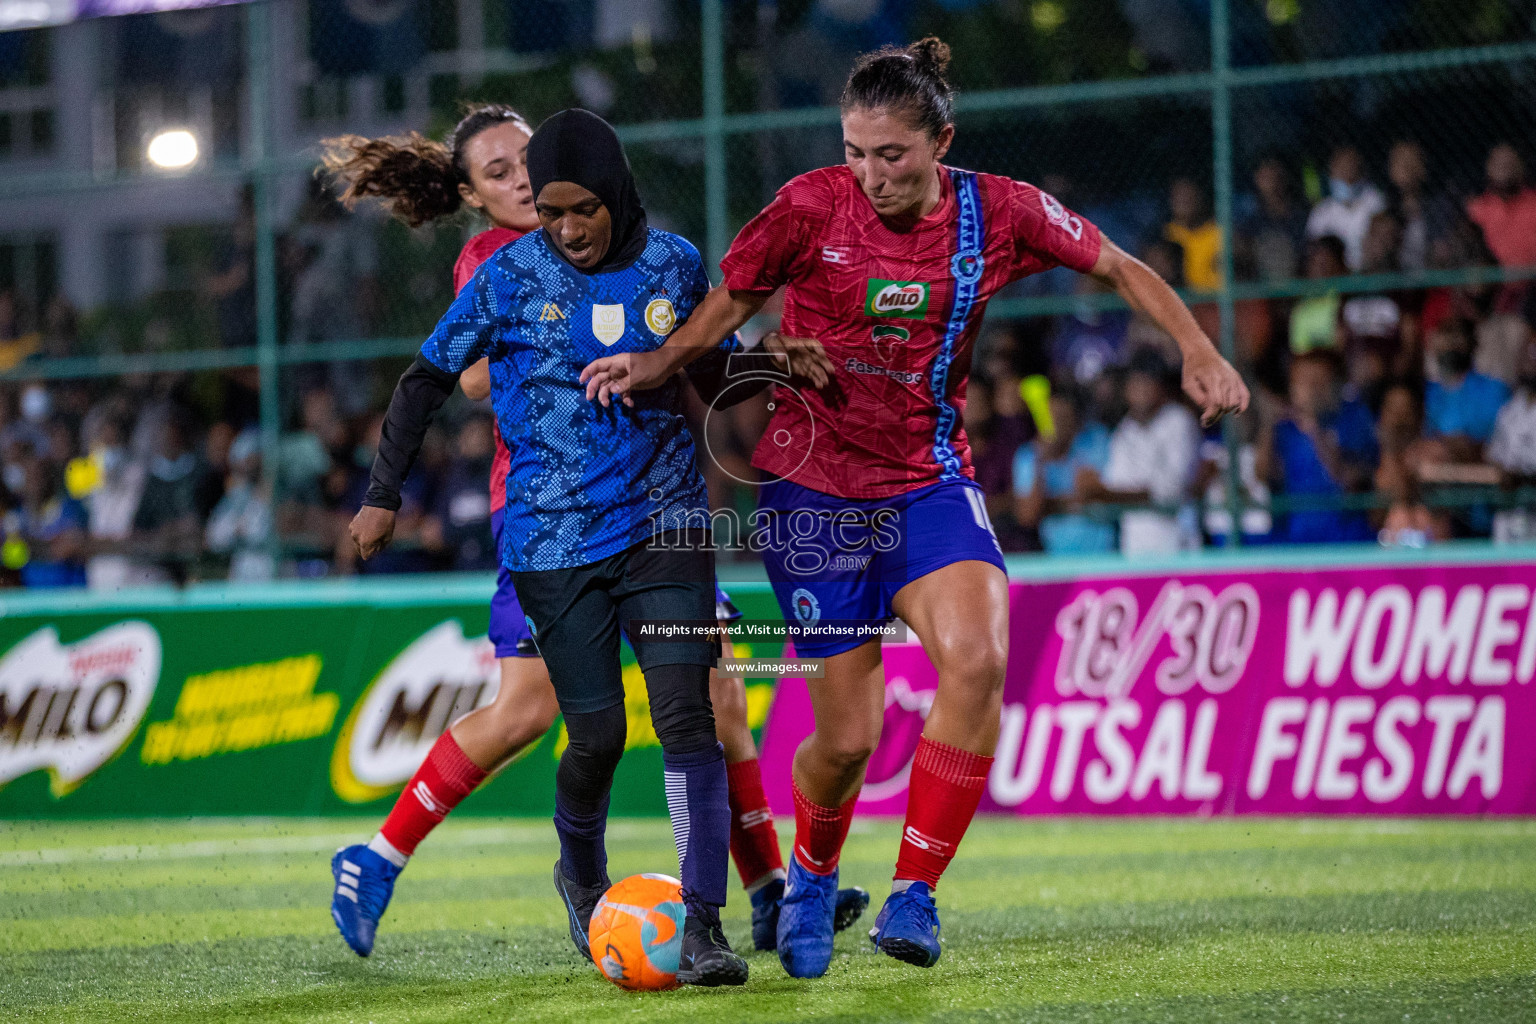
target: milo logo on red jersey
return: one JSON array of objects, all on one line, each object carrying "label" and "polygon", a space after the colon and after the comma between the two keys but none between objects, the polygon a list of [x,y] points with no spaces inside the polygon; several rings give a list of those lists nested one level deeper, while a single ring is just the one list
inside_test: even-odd
[{"label": "milo logo on red jersey", "polygon": [[921,319],[927,315],[930,293],[930,284],[919,282],[901,282],[878,279],[869,279],[867,287],[865,313],[869,316]]}]

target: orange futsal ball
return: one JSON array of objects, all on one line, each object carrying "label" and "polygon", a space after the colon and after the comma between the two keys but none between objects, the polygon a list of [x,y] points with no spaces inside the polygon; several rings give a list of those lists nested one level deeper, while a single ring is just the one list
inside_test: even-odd
[{"label": "orange futsal ball", "polygon": [[645,873],[628,877],[612,885],[596,907],[589,924],[589,942],[595,964],[607,979],[628,990],[662,990],[676,988],[686,911],[678,879],[662,874]]}]

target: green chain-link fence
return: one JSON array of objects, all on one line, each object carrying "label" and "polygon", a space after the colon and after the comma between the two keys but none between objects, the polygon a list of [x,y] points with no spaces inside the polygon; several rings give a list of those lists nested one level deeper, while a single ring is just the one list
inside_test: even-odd
[{"label": "green chain-link fence", "polygon": [[[776,3],[729,0],[266,0],[241,6],[102,19],[0,35],[0,354],[7,369],[9,418],[25,423],[22,385],[42,380],[77,432],[63,460],[91,455],[94,408],[139,427],[159,404],[190,409],[197,423],[259,423],[263,461],[276,485],[287,571],[329,571],[346,481],[367,446],[367,417],[382,408],[395,374],[452,297],[448,267],[473,222],[467,217],[413,233],[370,209],[343,214],[313,177],[321,139],[344,132],[446,134],[466,100],[508,101],[536,121],[566,105],[587,105],[621,126],[653,222],[697,240],[713,265],[736,230],[793,174],[842,159],[835,99],[856,53],[937,33],[952,45],[960,114],[952,162],[1039,182],[1180,283],[1203,321],[1253,382],[1284,398],[1290,356],[1313,347],[1407,352],[1363,386],[1376,407],[1389,383],[1424,364],[1426,326],[1466,313],[1507,352],[1497,369],[1511,377],[1532,312],[1518,243],[1499,253],[1468,216],[1467,200],[1483,192],[1490,150],[1507,141],[1525,161],[1536,157],[1536,0],[782,0]],[[992,303],[989,347],[1013,351],[981,376],[1044,374],[1087,385],[1123,357],[1129,328],[1119,303],[1061,272],[1023,282]],[[1346,234],[1343,265],[1330,265],[1307,240],[1350,148],[1388,217],[1339,215],[1328,230]],[[191,131],[199,154],[185,170],[154,167],[148,143],[171,128]],[[1520,492],[1443,493],[1475,511],[1522,501]],[[1267,414],[1227,434],[1229,466]],[[1231,469],[1224,502],[1263,497]],[[1367,486],[1342,504],[1387,505],[1380,489]],[[1369,360],[1348,358],[1345,373],[1369,376]]]}]

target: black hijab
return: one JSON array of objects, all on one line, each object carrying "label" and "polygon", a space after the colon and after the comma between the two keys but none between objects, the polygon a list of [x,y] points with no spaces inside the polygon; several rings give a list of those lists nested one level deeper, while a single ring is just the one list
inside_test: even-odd
[{"label": "black hijab", "polygon": [[526,158],[531,187],[535,200],[545,185],[557,181],[573,182],[596,195],[607,209],[613,222],[609,249],[600,263],[584,272],[590,273],[623,269],[633,263],[645,250],[648,233],[646,217],[624,149],[612,126],[597,115],[583,109],[569,108],[550,116],[536,130],[529,141]]}]

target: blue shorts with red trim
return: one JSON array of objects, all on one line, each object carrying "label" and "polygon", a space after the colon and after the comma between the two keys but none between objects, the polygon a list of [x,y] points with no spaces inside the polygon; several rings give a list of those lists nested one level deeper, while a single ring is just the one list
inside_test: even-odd
[{"label": "blue shorts with red trim", "polygon": [[[511,573],[504,566],[499,569],[496,591],[491,600],[489,637],[494,646],[497,658],[540,656],[523,610],[513,587]],[[505,508],[495,509],[492,514],[492,531],[496,552],[500,551]]]},{"label": "blue shorts with red trim", "polygon": [[863,500],[841,498],[781,480],[763,486],[759,501],[764,563],[786,622],[796,625],[795,650],[800,657],[827,657],[863,645],[896,617],[892,607],[895,594],[909,583],[950,564],[973,560],[987,562],[1006,572],[1003,557],[986,512],[983,491],[967,477],[940,481],[890,498]]},{"label": "blue shorts with red trim", "polygon": [[[503,566],[499,571],[496,591],[491,600],[489,634],[497,658],[540,656],[526,617],[514,589],[510,572]],[[716,616],[719,621],[734,621],[741,618],[742,613],[716,582]],[[496,550],[500,550],[501,532],[504,519],[504,509],[498,509],[492,513],[492,529]]]}]

